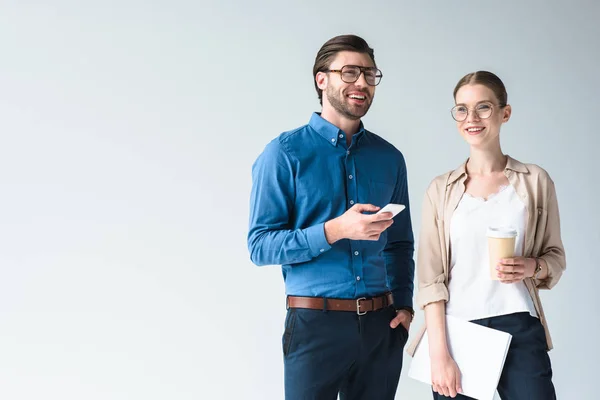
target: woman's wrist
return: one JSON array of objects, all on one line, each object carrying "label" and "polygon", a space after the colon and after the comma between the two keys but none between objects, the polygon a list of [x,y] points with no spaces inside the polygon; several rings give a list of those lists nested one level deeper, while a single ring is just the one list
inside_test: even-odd
[{"label": "woman's wrist", "polygon": [[526,278],[530,278],[534,277],[538,263],[537,259],[533,257],[528,257],[527,259],[526,257],[525,268],[525,272],[524,274]]},{"label": "woman's wrist", "polygon": [[546,279],[548,276],[548,269],[547,265],[544,260],[538,257],[535,258],[536,264],[536,268],[533,276],[535,279],[542,280]]},{"label": "woman's wrist", "polygon": [[448,347],[444,341],[440,339],[436,340],[436,339],[432,337],[432,341],[430,343],[429,349],[430,359],[444,359],[450,356]]},{"label": "woman's wrist", "polygon": [[545,279],[547,276],[547,268],[544,262],[542,262],[542,259],[538,257],[531,257],[526,259],[525,277],[530,278],[541,280]]},{"label": "woman's wrist", "polygon": [[449,352],[447,348],[441,348],[437,349],[430,349],[430,359],[436,361],[444,361],[451,357]]}]

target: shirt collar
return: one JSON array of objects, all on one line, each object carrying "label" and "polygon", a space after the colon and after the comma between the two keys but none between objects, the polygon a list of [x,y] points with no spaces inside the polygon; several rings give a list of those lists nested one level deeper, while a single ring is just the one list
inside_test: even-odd
[{"label": "shirt collar", "polygon": [[[337,146],[338,140],[346,139],[346,133],[328,121],[321,117],[320,113],[316,112],[312,114],[309,124],[309,126],[325,139],[329,143],[334,146]],[[354,135],[358,138],[365,130],[363,124],[361,120],[358,132]]]},{"label": "shirt collar", "polygon": [[[522,173],[527,173],[529,172],[528,168],[524,164],[519,161],[514,159],[507,155],[507,163],[505,169],[505,174],[507,170]],[[463,177],[466,178],[467,174],[466,171],[466,167],[467,159],[463,164],[453,171],[451,173],[448,180],[447,185],[451,184]]]}]

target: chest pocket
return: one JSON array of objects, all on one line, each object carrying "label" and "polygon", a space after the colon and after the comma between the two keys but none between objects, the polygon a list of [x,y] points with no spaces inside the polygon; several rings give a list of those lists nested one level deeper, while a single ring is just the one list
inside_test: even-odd
[{"label": "chest pocket", "polygon": [[374,181],[370,181],[368,197],[365,202],[379,207],[382,207],[393,201],[392,200],[393,197],[395,186],[388,183],[378,182]]}]

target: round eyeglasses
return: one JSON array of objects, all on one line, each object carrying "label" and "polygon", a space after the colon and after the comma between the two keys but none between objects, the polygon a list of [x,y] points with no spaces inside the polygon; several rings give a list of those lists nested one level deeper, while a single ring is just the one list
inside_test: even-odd
[{"label": "round eyeglasses", "polygon": [[[479,119],[485,119],[490,118],[493,113],[494,107],[493,103],[486,102],[478,104],[474,109],[470,109],[463,105],[458,105],[454,106],[451,110],[451,114],[454,120],[458,122],[462,122],[466,120],[468,116],[470,110],[472,110]],[[505,106],[500,106],[501,109]]]},{"label": "round eyeglasses", "polygon": [[374,67],[364,67],[353,65],[346,65],[339,69],[331,69],[327,72],[339,73],[341,78],[343,82],[348,83],[352,83],[357,82],[362,72],[364,76],[366,83],[371,86],[377,86],[380,82],[383,76],[382,71]]}]

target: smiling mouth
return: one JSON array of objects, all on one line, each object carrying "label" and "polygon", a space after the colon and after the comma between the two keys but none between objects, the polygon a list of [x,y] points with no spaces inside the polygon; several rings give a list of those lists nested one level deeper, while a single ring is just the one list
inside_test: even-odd
[{"label": "smiling mouth", "polygon": [[483,127],[473,127],[465,129],[468,134],[473,134],[471,135],[477,134],[481,132],[486,128]]},{"label": "smiling mouth", "polygon": [[366,100],[366,96],[362,95],[360,95],[352,94],[347,96],[351,99],[363,101]]}]

